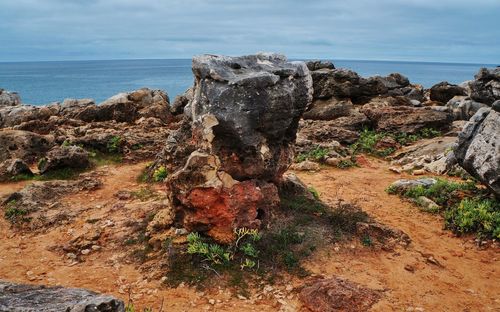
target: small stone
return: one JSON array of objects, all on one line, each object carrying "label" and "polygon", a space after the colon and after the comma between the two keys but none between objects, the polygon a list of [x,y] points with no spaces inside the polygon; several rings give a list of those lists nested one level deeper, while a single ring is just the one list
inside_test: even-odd
[{"label": "small stone", "polygon": [[209,299],[209,304],[214,305],[215,305],[216,301],[213,299]]},{"label": "small stone", "polygon": [[287,285],[285,289],[287,291],[292,291],[293,290],[293,286],[291,285]]},{"label": "small stone", "polygon": [[91,251],[88,249],[83,249],[81,252],[82,255],[86,255],[90,253]]},{"label": "small stone", "polygon": [[389,170],[392,172],[399,174],[401,174],[402,171],[401,168],[394,167],[390,167]]},{"label": "small stone", "polygon": [[182,236],[180,235],[185,235],[189,232],[186,229],[182,228],[177,228],[179,229],[175,229],[175,235]]},{"label": "small stone", "polygon": [[320,165],[317,163],[310,161],[307,160],[302,162],[294,164],[291,167],[292,170],[303,171],[319,171],[320,169]]},{"label": "small stone", "polygon": [[411,265],[408,264],[404,266],[404,268],[405,270],[411,272],[412,274],[415,270],[415,268]]},{"label": "small stone", "polygon": [[342,159],[336,158],[327,158],[325,162],[327,165],[331,166],[336,167],[340,164],[341,160]]},{"label": "small stone", "polygon": [[101,249],[101,246],[96,245],[92,245],[91,249],[95,251],[97,251]]},{"label": "small stone", "polygon": [[68,259],[76,259],[77,257],[77,255],[73,253],[67,253],[66,256]]},{"label": "small stone", "polygon": [[425,175],[426,173],[427,172],[423,169],[419,169],[415,170],[411,173],[416,176],[421,175]]},{"label": "small stone", "polygon": [[248,300],[248,298],[246,298],[246,297],[239,294],[237,295],[238,299],[243,300]]}]

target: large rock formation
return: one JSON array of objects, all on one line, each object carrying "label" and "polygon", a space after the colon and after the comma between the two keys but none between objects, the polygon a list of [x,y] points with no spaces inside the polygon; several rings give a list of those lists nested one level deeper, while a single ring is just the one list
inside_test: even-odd
[{"label": "large rock formation", "polygon": [[461,167],[485,184],[489,188],[500,198],[500,102],[496,102],[492,108],[480,108],[465,126],[459,136],[458,146],[454,150],[455,157]]},{"label": "large rock formation", "polygon": [[192,231],[203,231],[218,241],[227,242],[234,238],[233,229],[243,227],[256,228],[271,215],[272,208],[279,204],[277,184],[292,161],[294,154],[293,148],[299,119],[312,98],[312,79],[304,62],[288,62],[285,56],[276,54],[260,54],[240,57],[231,57],[208,55],[198,56],[193,59],[193,70],[195,77],[193,99],[184,110],[190,119],[180,130],[169,138],[166,147],[170,154],[182,157],[182,162],[170,157],[167,166],[173,172],[167,180],[171,202],[180,226]]},{"label": "large rock formation", "polygon": [[481,68],[475,76],[475,80],[468,82],[467,85],[470,91],[470,97],[475,101],[489,105],[498,100],[500,100],[500,68],[498,67],[493,69]]},{"label": "large rock formation", "polygon": [[50,312],[55,311],[78,312],[122,312],[126,310],[123,301],[107,295],[102,295],[83,289],[56,287],[51,287],[21,284],[16,284],[3,281],[0,281],[0,311],[19,312]]},{"label": "large rock formation", "polygon": [[441,82],[431,87],[429,97],[431,101],[437,101],[442,103],[446,103],[454,97],[457,96],[465,96],[465,89],[457,85],[451,84],[447,82]]}]

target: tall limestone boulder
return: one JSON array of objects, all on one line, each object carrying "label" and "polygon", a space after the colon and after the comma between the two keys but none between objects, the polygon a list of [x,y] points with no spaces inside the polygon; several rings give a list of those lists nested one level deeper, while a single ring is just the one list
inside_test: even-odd
[{"label": "tall limestone boulder", "polygon": [[492,190],[499,199],[500,197],[500,101],[496,101],[491,108],[480,108],[464,127],[462,131],[459,135],[458,145],[454,151],[455,157],[461,167],[485,184],[488,188]]},{"label": "tall limestone boulder", "polygon": [[175,213],[176,227],[183,227],[190,231],[201,231],[221,242],[228,242],[234,239],[234,229],[243,227],[258,228],[272,214],[272,209],[279,204],[277,185],[293,159],[294,143],[300,117],[312,99],[312,79],[304,62],[288,62],[285,56],[277,54],[258,54],[239,57],[207,55],[198,56],[193,59],[193,72],[195,76],[195,84],[193,88],[193,98],[185,109],[188,118],[180,129],[169,137],[166,149],[178,159],[171,157],[167,166],[170,172],[167,182],[170,202]]}]

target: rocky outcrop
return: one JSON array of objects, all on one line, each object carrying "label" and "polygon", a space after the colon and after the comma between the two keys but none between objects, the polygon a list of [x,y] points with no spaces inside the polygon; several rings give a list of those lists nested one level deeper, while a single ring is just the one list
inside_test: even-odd
[{"label": "rocky outcrop", "polygon": [[323,69],[335,69],[335,68],[334,64],[330,61],[320,60],[309,60],[311,61],[307,61],[306,64],[309,70],[312,71]]},{"label": "rocky outcrop", "polygon": [[57,146],[49,151],[45,157],[39,161],[38,168],[41,174],[58,169],[66,168],[79,169],[84,169],[89,168],[91,164],[89,158],[89,153],[82,148],[77,146],[63,146],[61,147]]},{"label": "rocky outcrop", "polygon": [[479,109],[483,107],[488,107],[485,104],[477,102],[466,96],[456,96],[449,100],[446,106],[452,111],[455,120],[469,120]]},{"label": "rocky outcrop", "polygon": [[21,312],[50,312],[55,311],[78,312],[86,312],[90,311],[101,312],[125,312],[125,307],[123,301],[107,295],[103,295],[83,289],[70,288],[66,288],[59,286],[52,287],[35,285],[17,284],[4,281],[0,281],[0,311]]},{"label": "rocky outcrop", "polygon": [[482,182],[495,193],[497,197],[500,197],[500,107],[494,104],[493,108],[480,108],[465,126],[459,136],[458,144],[454,151],[455,157],[459,165],[465,169],[470,174]]},{"label": "rocky outcrop", "polygon": [[193,98],[193,88],[188,88],[183,94],[176,96],[170,110],[173,115],[179,115],[183,113],[184,109],[187,105]]},{"label": "rocky outcrop", "polygon": [[260,54],[241,57],[231,57],[208,55],[193,58],[193,71],[195,75],[194,98],[184,110],[191,120],[167,141],[178,143],[170,152],[179,155],[188,154],[181,161],[177,160],[166,165],[173,170],[167,180],[170,200],[180,226],[192,231],[203,231],[222,243],[234,239],[234,229],[242,227],[257,228],[268,218],[279,202],[277,184],[293,160],[293,147],[299,120],[306,107],[310,104],[312,96],[312,82],[306,65],[301,62],[288,62],[282,54]]},{"label": "rocky outcrop", "polygon": [[0,129],[0,162],[10,159],[20,159],[28,163],[34,162],[39,157],[43,155],[53,146],[54,142],[53,137],[44,136],[31,132],[25,131]]},{"label": "rocky outcrop", "polygon": [[303,119],[322,120],[332,120],[344,116],[349,116],[353,108],[353,103],[349,100],[338,100],[333,98],[326,100],[316,100],[303,115]]},{"label": "rocky outcrop", "polygon": [[382,294],[378,291],[372,290],[356,283],[336,277],[330,278],[318,279],[307,284],[300,293],[299,297],[305,308],[315,312],[335,312],[339,311],[350,312],[355,312],[368,311],[373,304],[380,300]]},{"label": "rocky outcrop", "polygon": [[17,93],[13,92],[9,92],[0,88],[0,107],[5,106],[16,106],[21,104],[21,100],[19,95]]},{"label": "rocky outcrop", "polygon": [[392,133],[416,133],[425,128],[442,129],[440,130],[448,129],[451,125],[453,121],[453,116],[448,111],[440,111],[429,108],[417,108],[406,106],[379,106],[365,105],[361,110],[371,122],[374,128],[378,131],[382,131]]},{"label": "rocky outcrop", "polygon": [[9,107],[0,107],[0,128],[19,126],[17,127],[23,127],[25,123],[37,123],[38,126],[43,125],[46,127],[57,128],[57,124],[74,123],[74,120],[86,122],[97,122],[110,121],[131,123],[143,118],[155,117],[165,123],[172,120],[168,96],[163,91],[157,90],[151,90],[146,88],[127,93],[120,93],[97,105],[91,99],[68,99],[61,103],[56,103],[45,106],[36,106],[24,105]]},{"label": "rocky outcrop", "polygon": [[437,101],[442,103],[446,103],[454,97],[457,96],[462,96],[466,95],[465,89],[457,85],[446,82],[441,82],[433,86],[432,86],[429,92],[429,98],[433,101]]},{"label": "rocky outcrop", "polygon": [[481,68],[475,76],[475,80],[468,82],[467,86],[469,89],[471,99],[475,101],[489,105],[498,100],[500,100],[500,68],[498,67],[493,69]]}]

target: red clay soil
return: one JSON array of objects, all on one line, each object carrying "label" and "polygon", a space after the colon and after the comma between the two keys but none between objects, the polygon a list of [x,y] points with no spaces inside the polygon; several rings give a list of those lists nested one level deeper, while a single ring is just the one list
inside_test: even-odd
[{"label": "red clay soil", "polygon": [[[327,167],[316,173],[297,173],[304,182],[318,190],[323,200],[333,203],[339,198],[356,203],[378,221],[403,231],[411,237],[413,243],[406,249],[398,248],[394,251],[375,250],[355,242],[350,246],[333,246],[327,250],[322,248],[304,264],[312,273],[329,277],[335,275],[360,284],[366,287],[382,291],[382,298],[370,311],[500,311],[500,282],[499,249],[492,246],[482,251],[472,243],[470,238],[457,237],[443,229],[443,222],[441,217],[421,212],[411,204],[385,193],[384,189],[395,180],[404,177],[388,171],[388,163],[379,160],[368,158],[363,167],[344,170]],[[129,289],[136,308],[152,307],[157,311],[163,300],[163,311],[300,311],[300,304],[295,287],[301,286],[304,282],[297,278],[287,278],[285,284],[264,287],[254,297],[247,299],[235,295],[233,290],[216,287],[203,291],[187,287],[167,288],[127,258],[128,250],[121,244],[111,241],[103,245],[101,249],[86,256],[84,262],[72,262],[62,253],[54,251],[54,247],[64,245],[74,234],[87,229],[92,225],[84,221],[91,219],[110,220],[106,229],[111,237],[121,231],[120,225],[128,220],[140,217],[143,210],[128,208],[117,209],[115,193],[119,190],[136,190],[140,188],[136,180],[146,163],[115,166],[100,169],[106,171],[103,188],[94,192],[91,196],[80,194],[70,196],[64,200],[82,211],[81,218],[77,218],[69,224],[53,228],[41,234],[17,233],[4,218],[0,218],[0,278],[16,282],[81,287],[118,296],[127,302]],[[0,184],[0,196],[21,188],[25,183]]]}]

